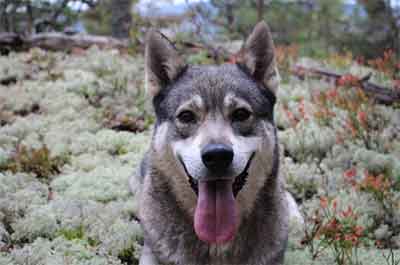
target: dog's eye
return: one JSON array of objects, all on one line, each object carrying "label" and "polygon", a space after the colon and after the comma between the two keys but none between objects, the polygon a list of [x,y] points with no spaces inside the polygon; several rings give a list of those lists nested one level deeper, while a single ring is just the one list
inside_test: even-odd
[{"label": "dog's eye", "polygon": [[180,112],[177,117],[180,122],[183,123],[194,123],[196,120],[196,116],[193,112],[186,110],[181,112]]},{"label": "dog's eye", "polygon": [[241,122],[245,121],[249,119],[252,113],[248,110],[244,108],[239,108],[234,111],[231,116],[232,117],[232,121],[237,122]]}]

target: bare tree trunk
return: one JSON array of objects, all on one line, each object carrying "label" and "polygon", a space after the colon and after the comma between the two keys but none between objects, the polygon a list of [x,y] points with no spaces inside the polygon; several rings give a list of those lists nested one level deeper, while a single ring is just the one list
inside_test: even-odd
[{"label": "bare tree trunk", "polygon": [[26,30],[29,35],[33,33],[34,29],[34,18],[33,9],[31,4],[30,1],[27,5],[27,9],[28,23],[28,29]]},{"label": "bare tree trunk", "polygon": [[15,3],[11,5],[10,11],[8,17],[8,26],[10,31],[15,32],[17,31],[16,18],[17,12],[16,14],[17,8],[18,3]]},{"label": "bare tree trunk", "polygon": [[6,0],[2,2],[0,2],[0,32],[3,31],[9,31],[7,18],[6,14],[6,10],[8,5],[8,1]]},{"label": "bare tree trunk", "polygon": [[226,13],[227,21],[230,34],[231,33],[233,33],[234,27],[234,13],[233,15],[234,6],[232,2],[230,0],[227,4],[226,2]]},{"label": "bare tree trunk", "polygon": [[264,10],[265,5],[264,0],[257,0],[257,21],[261,21],[263,20]]},{"label": "bare tree trunk", "polygon": [[131,26],[132,20],[131,12],[132,10],[132,0],[114,0],[112,1],[111,2],[111,12],[112,16],[111,23],[111,33],[114,38],[128,38],[129,36],[129,31]]}]

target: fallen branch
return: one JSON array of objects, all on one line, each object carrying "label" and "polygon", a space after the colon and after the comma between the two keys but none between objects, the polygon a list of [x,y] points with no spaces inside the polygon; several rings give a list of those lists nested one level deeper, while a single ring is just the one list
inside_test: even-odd
[{"label": "fallen branch", "polygon": [[[373,73],[371,73],[366,76],[359,79],[358,84],[361,89],[367,94],[375,98],[378,103],[389,105],[396,103],[400,103],[400,91],[398,91],[375,84],[368,81],[371,77]],[[303,80],[304,80],[306,76],[316,76],[328,78],[333,80],[336,82],[344,76],[339,74],[323,70],[311,68],[307,68],[302,66],[297,66],[291,69],[291,73],[296,76]]]},{"label": "fallen branch", "polygon": [[201,50],[206,51],[207,55],[211,58],[217,63],[221,63],[229,61],[232,55],[227,50],[220,46],[216,47],[213,46],[207,43],[201,43],[195,42],[183,41],[179,43],[182,47],[185,50],[189,50],[197,52]]},{"label": "fallen branch", "polygon": [[70,51],[74,48],[79,48],[86,49],[94,45],[96,45],[101,48],[105,48],[128,49],[128,40],[119,40],[114,38],[108,37],[88,35],[68,35],[61,33],[44,33],[27,36],[23,36],[18,34],[5,32],[7,33],[0,33],[0,51],[23,51],[34,47],[38,47],[43,49],[57,51]]}]

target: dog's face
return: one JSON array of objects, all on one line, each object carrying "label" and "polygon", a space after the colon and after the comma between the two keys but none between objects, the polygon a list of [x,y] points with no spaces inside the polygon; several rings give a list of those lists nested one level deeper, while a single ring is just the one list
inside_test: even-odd
[{"label": "dog's face", "polygon": [[148,37],[146,52],[147,74],[157,118],[152,147],[156,161],[153,166],[162,171],[171,185],[178,201],[194,218],[194,229],[201,240],[211,243],[225,243],[233,238],[242,217],[250,211],[259,191],[264,185],[272,170],[276,148],[276,139],[273,121],[273,110],[278,77],[275,71],[273,47],[268,28],[265,23],[259,23],[245,45],[242,63],[218,66],[188,66],[184,64],[169,41],[159,33],[151,32]]}]

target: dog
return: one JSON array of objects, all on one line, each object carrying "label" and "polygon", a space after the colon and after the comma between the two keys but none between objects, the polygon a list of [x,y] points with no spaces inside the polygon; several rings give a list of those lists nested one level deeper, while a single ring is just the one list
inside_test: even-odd
[{"label": "dog", "polygon": [[147,36],[145,57],[147,89],[152,98],[156,119],[150,147],[141,164],[139,175],[141,184],[139,198],[140,203],[139,217],[144,233],[144,243],[139,265],[169,264],[190,265],[282,265],[288,238],[288,203],[283,181],[279,173],[279,154],[277,130],[274,124],[274,107],[280,78],[276,67],[274,45],[268,25],[262,21],[257,24],[242,49],[240,58],[233,64],[199,66],[186,64],[173,45],[165,36],[155,30],[150,30]]}]

